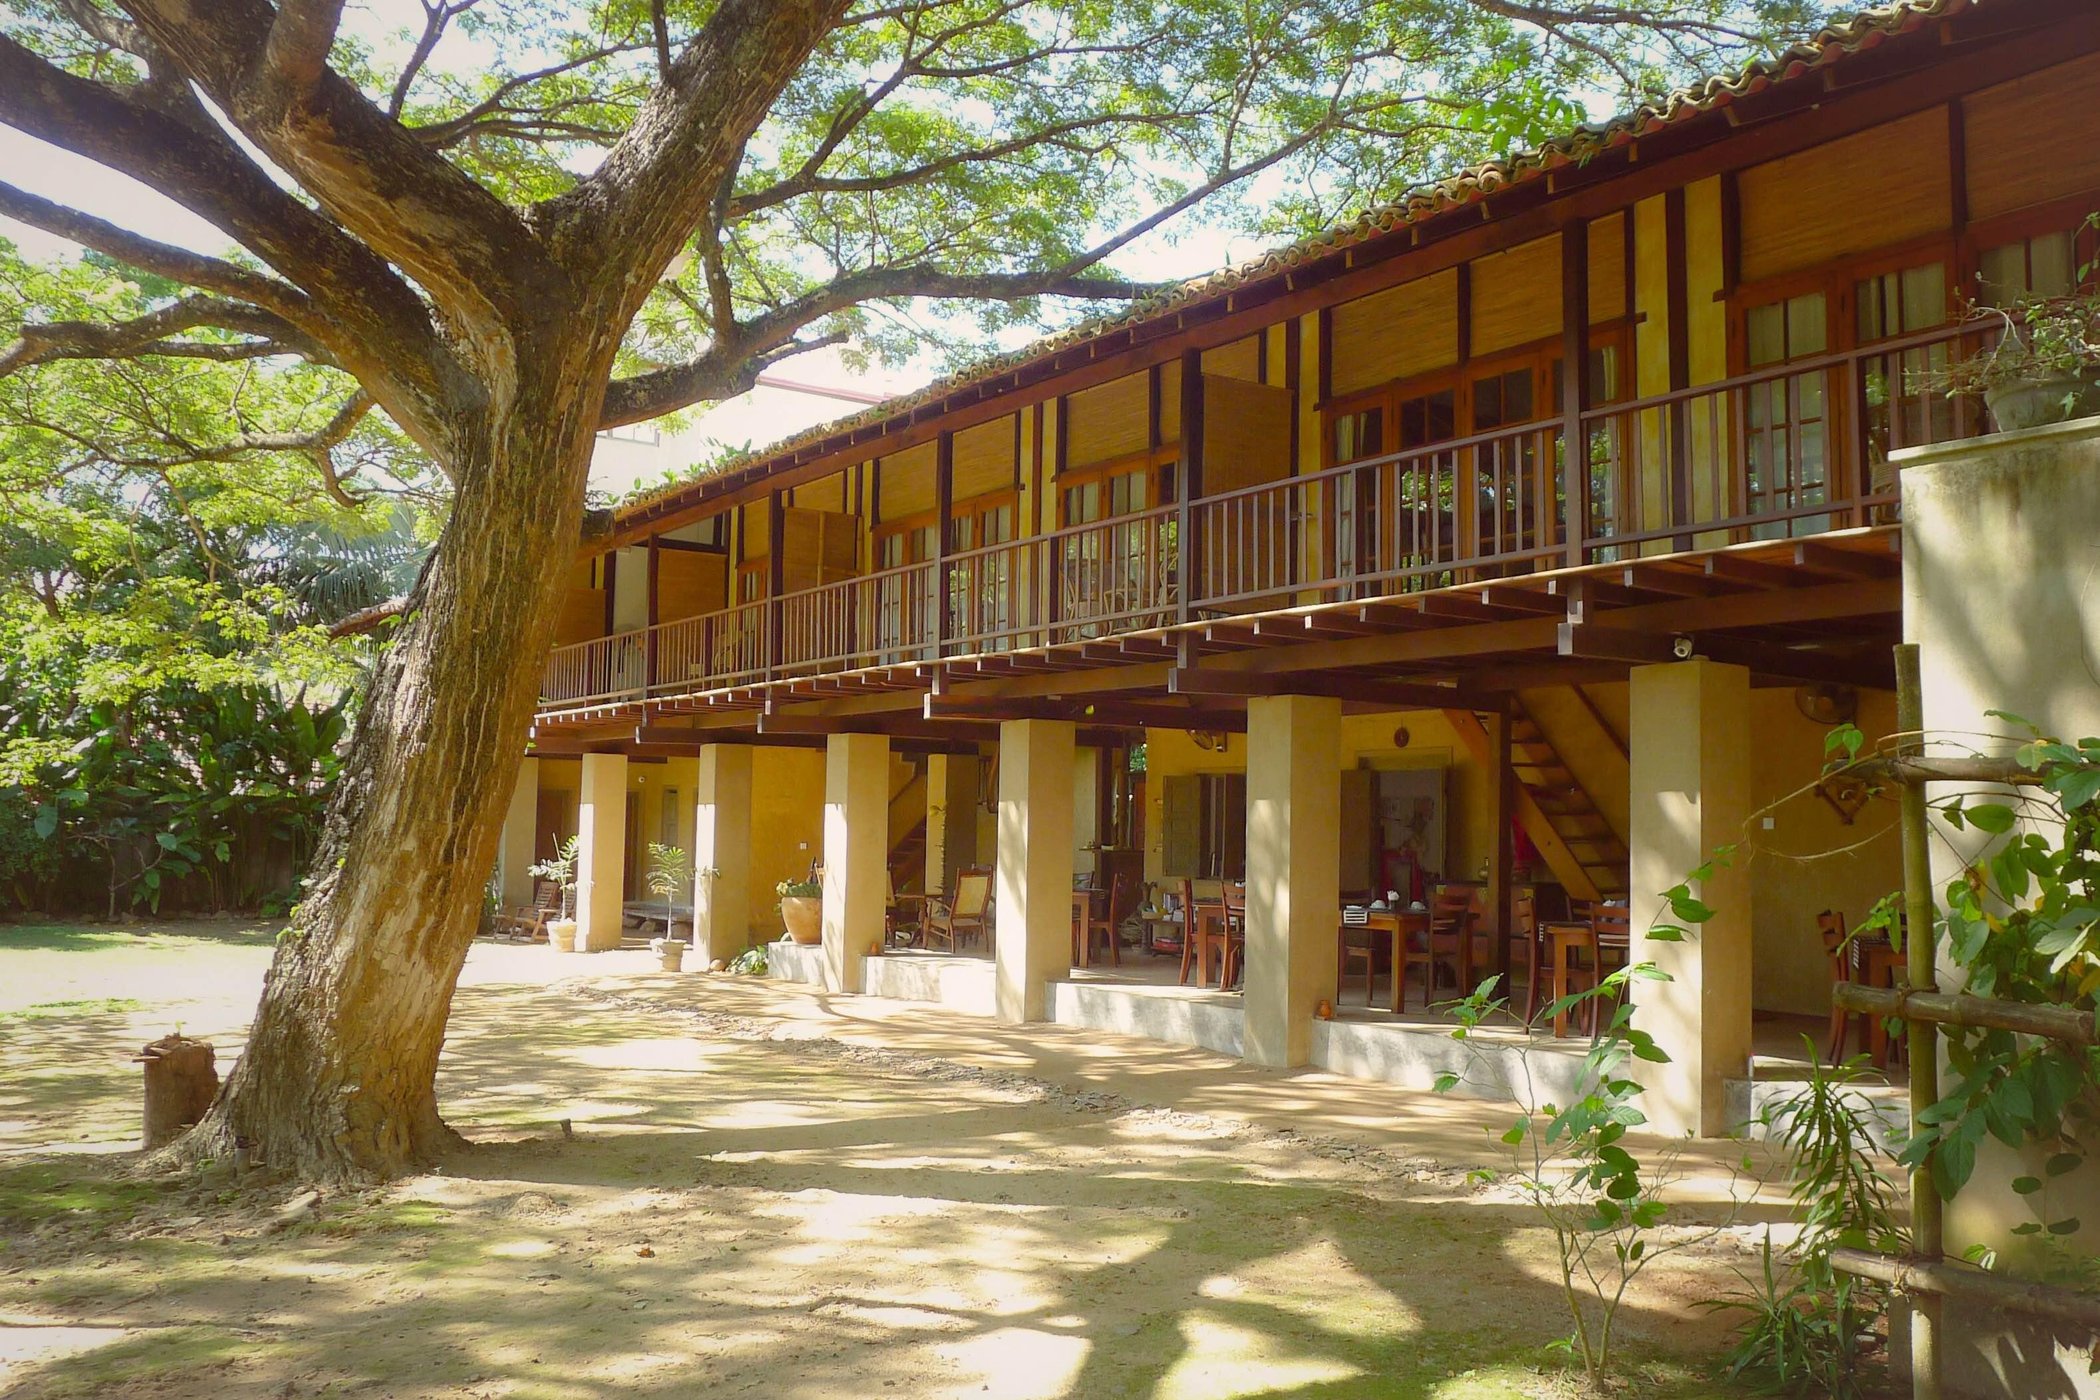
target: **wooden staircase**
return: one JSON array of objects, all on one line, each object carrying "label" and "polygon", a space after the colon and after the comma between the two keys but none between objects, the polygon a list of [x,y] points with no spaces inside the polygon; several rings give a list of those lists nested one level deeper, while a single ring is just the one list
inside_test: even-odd
[{"label": "wooden staircase", "polygon": [[[1571,900],[1580,902],[1627,897],[1629,852],[1619,834],[1570,770],[1541,727],[1512,696],[1510,744],[1516,814],[1530,840]],[[1472,756],[1485,765],[1493,762],[1492,736],[1480,715],[1470,710],[1446,710],[1445,715]],[[1615,746],[1619,739],[1591,706],[1591,713]]]},{"label": "wooden staircase", "polygon": [[[924,885],[927,832],[926,807],[926,780],[923,768],[915,769],[913,777],[893,794],[889,806],[892,838],[889,851],[889,867],[895,888],[902,890],[922,890]],[[899,822],[910,819],[911,824],[900,831]]]}]

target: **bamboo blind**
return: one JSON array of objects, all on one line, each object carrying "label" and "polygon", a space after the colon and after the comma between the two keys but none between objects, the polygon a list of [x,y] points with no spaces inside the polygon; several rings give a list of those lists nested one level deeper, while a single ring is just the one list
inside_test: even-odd
[{"label": "bamboo blind", "polygon": [[1747,283],[1820,265],[1949,228],[1953,214],[1947,113],[1936,108],[1746,170],[1738,177],[1741,277]]},{"label": "bamboo blind", "polygon": [[879,487],[877,505],[879,521],[888,522],[921,514],[935,510],[935,485],[936,443],[928,442],[880,459],[877,467]]},{"label": "bamboo blind", "polygon": [[1289,451],[1290,394],[1287,390],[1206,373],[1204,419],[1204,488],[1208,495],[1281,479],[1290,474]]},{"label": "bamboo blind", "polygon": [[1331,314],[1332,392],[1344,394],[1453,364],[1458,357],[1456,270],[1448,270],[1340,305]]},{"label": "bamboo blind", "polygon": [[1590,323],[1595,324],[1617,320],[1627,315],[1625,214],[1618,213],[1593,221],[1588,228],[1588,290]]},{"label": "bamboo blind", "polygon": [[842,472],[793,488],[789,493],[790,505],[819,510],[851,512],[850,486],[846,472]]},{"label": "bamboo blind", "polygon": [[1982,219],[2100,187],[2100,137],[2096,137],[2092,115],[2100,109],[2100,55],[2092,55],[1980,92],[1963,102],[1968,197],[1971,218]]},{"label": "bamboo blind", "polygon": [[1149,445],[1149,375],[1141,372],[1072,394],[1067,401],[1067,467],[1076,468],[1144,451]]},{"label": "bamboo blind", "polygon": [[1203,352],[1201,362],[1203,372],[1208,376],[1222,377],[1256,383],[1260,382],[1260,365],[1259,336],[1255,335]]},{"label": "bamboo blind", "polygon": [[1560,285],[1561,239],[1557,234],[1473,261],[1471,265],[1471,351],[1476,357],[1560,334],[1563,321]]},{"label": "bamboo blind", "polygon": [[658,616],[660,621],[668,622],[716,611],[726,606],[726,560],[717,553],[674,549],[658,550]]},{"label": "bamboo blind", "polygon": [[1015,417],[1010,415],[989,422],[960,430],[955,434],[953,450],[953,499],[962,500],[1015,487],[1017,480]]}]

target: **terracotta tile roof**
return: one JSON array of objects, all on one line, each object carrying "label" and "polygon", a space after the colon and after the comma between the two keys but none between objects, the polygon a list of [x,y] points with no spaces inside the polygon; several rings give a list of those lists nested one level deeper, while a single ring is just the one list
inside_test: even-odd
[{"label": "terracotta tile roof", "polygon": [[1395,201],[1239,265],[1201,276],[1076,324],[1011,352],[992,355],[910,393],[808,430],[621,505],[615,515],[615,529],[637,515],[661,513],[701,483],[762,478],[801,449],[888,420],[1099,337],[1167,317],[1326,258],[1335,253],[1651,135],[1679,121],[1708,113],[1972,6],[1980,0],[1897,0],[1838,20],[1773,57],[1750,61],[1737,71],[1700,80],[1602,122],[1583,124],[1529,152],[1481,163],[1452,176],[1417,187]]}]

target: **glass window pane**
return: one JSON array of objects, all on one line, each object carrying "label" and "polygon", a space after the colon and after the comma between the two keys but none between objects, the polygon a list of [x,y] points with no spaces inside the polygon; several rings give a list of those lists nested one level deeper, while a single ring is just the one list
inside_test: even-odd
[{"label": "glass window pane", "polygon": [[1828,347],[1824,295],[1819,292],[1795,297],[1786,304],[1786,356],[1790,358],[1819,354]]},{"label": "glass window pane", "polygon": [[2076,271],[2075,241],[2072,232],[2066,231],[2042,236],[2029,241],[2029,292],[2039,296],[2055,296],[2068,294],[2076,288]]},{"label": "glass window pane", "polygon": [[1901,275],[1901,332],[1907,334],[1941,325],[1946,321],[1948,312],[1945,266],[1941,263],[1935,263],[1905,270]]},{"label": "glass window pane", "polygon": [[1785,357],[1785,311],[1781,304],[1753,307],[1748,314],[1746,324],[1749,361],[1752,367],[1760,367],[1778,362]]}]

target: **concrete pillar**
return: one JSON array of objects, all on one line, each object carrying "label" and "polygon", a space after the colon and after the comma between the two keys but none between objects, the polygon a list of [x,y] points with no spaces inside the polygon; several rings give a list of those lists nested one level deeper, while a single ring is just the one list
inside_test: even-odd
[{"label": "concrete pillar", "polygon": [[626,834],[627,757],[622,754],[587,754],[582,756],[578,818],[579,856],[577,875],[577,927],[575,947],[579,951],[599,951],[617,948],[621,941]]},{"label": "concrete pillar", "polygon": [[998,826],[995,897],[996,1002],[999,1019],[1009,1023],[1040,1021],[1047,1015],[1047,984],[1069,972],[1071,964],[1071,890],[1074,872],[1073,825],[1075,725],[1062,720],[1008,720],[1000,729]]},{"label": "concrete pillar", "polygon": [[927,775],[927,825],[924,886],[926,893],[950,891],[957,869],[978,863],[976,811],[980,777],[980,760],[974,755],[935,754],[929,756]]},{"label": "concrete pillar", "polygon": [[1636,1020],[1671,1058],[1666,1065],[1635,1061],[1636,1075],[1647,1088],[1639,1103],[1657,1132],[1720,1137],[1731,1129],[1725,1109],[1725,1080],[1747,1078],[1751,1048],[1751,912],[1748,876],[1740,856],[1692,889],[1715,915],[1679,943],[1645,941],[1644,932],[1663,910],[1659,895],[1714,858],[1715,848],[1741,842],[1752,799],[1748,671],[1698,658],[1686,662],[1637,668],[1629,674],[1630,823],[1633,957],[1652,962],[1672,980],[1635,984]]},{"label": "concrete pillar", "polygon": [[695,888],[693,897],[695,956],[703,967],[715,959],[730,960],[750,945],[749,878],[751,847],[753,749],[742,745],[709,744],[702,747],[698,762],[694,829]]},{"label": "concrete pillar", "polygon": [[538,799],[538,759],[527,757],[521,762],[503,827],[498,858],[499,901],[506,907],[526,907],[532,903],[533,881],[528,869],[535,863],[536,823]]},{"label": "concrete pillar", "polygon": [[827,740],[824,823],[822,944],[825,956],[825,987],[832,992],[860,992],[863,964],[870,950],[882,944],[885,912],[888,832],[889,739],[883,735],[833,734]]},{"label": "concrete pillar", "polygon": [[1307,1063],[1317,1003],[1334,995],[1340,891],[1340,700],[1328,698],[1264,696],[1249,699],[1246,840],[1247,907],[1243,1053],[1247,1061],[1279,1068]]}]

